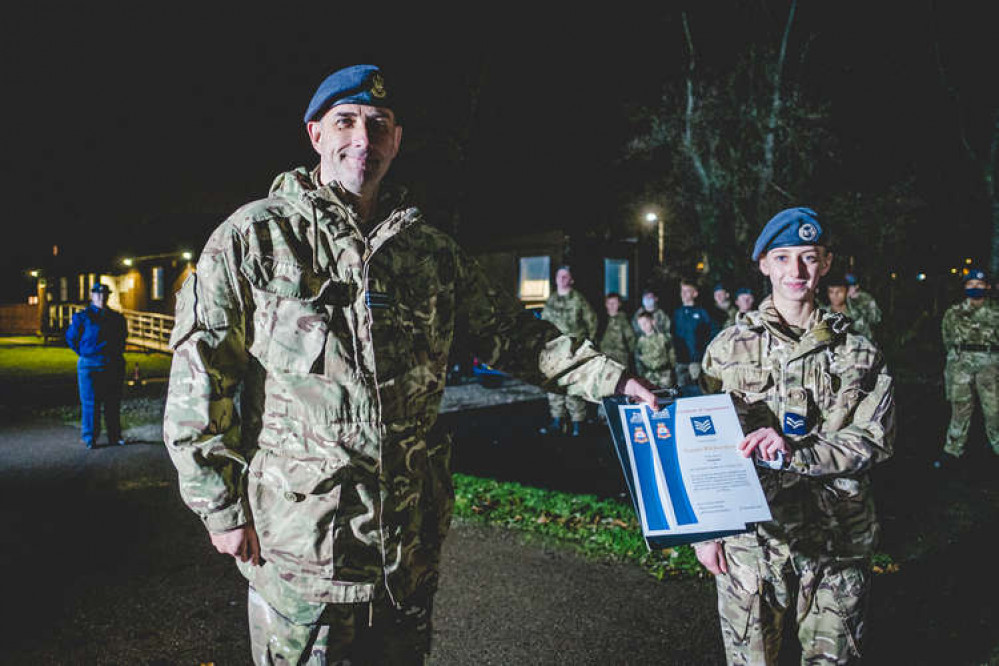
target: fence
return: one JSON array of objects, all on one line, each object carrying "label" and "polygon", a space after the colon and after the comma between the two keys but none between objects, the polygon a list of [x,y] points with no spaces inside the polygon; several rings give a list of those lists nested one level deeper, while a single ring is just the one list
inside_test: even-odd
[{"label": "fence", "polygon": [[[125,309],[121,311],[126,320],[128,331],[127,343],[133,345],[169,353],[168,341],[174,324],[174,316]],[[48,331],[54,332],[64,332],[68,327],[74,313],[83,310],[86,306],[75,304],[60,304],[49,307]]]}]

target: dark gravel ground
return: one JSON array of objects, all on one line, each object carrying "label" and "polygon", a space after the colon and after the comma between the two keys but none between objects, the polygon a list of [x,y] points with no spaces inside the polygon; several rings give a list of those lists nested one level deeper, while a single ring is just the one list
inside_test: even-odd
[{"label": "dark gravel ground", "polygon": [[[6,418],[0,424],[0,568],[5,574],[0,642],[0,664],[248,664],[244,584],[232,564],[213,550],[198,522],[180,502],[170,461],[150,430],[134,430],[128,446],[85,451],[78,441],[78,429],[58,423]],[[632,565],[592,562],[554,545],[527,542],[510,532],[459,523],[447,541],[436,615],[433,664],[722,664],[712,582],[705,580],[660,583]],[[947,418],[929,399],[934,387],[917,387],[899,398],[904,402],[897,456],[875,473],[884,531],[883,548],[902,564],[899,573],[874,577],[865,664],[999,664],[999,575],[992,563],[999,506],[999,473],[982,446],[972,450],[966,471],[940,478],[928,466]],[[582,439],[540,438],[534,428],[546,418],[543,400],[447,413],[442,420],[456,431],[455,470],[555,489],[617,497],[625,490],[603,426],[594,425]],[[155,386],[131,408],[155,414],[159,404]],[[8,388],[3,397],[31,394]],[[972,433],[981,442],[980,423]]]}]

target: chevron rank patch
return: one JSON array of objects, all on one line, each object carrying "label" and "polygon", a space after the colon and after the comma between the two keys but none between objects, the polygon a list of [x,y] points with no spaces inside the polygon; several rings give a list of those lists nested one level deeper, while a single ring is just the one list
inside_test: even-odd
[{"label": "chevron rank patch", "polygon": [[797,435],[805,435],[807,432],[805,417],[800,415],[789,412],[785,413],[783,428],[784,434]]}]

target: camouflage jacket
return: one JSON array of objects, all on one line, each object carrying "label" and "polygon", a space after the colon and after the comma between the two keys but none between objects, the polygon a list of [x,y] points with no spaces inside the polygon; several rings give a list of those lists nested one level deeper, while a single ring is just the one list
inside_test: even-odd
[{"label": "camouflage jacket", "polygon": [[516,298],[500,290],[450,238],[425,222],[419,211],[390,196],[381,198],[375,223],[365,231],[332,186],[317,186],[317,173],[302,168],[277,177],[268,198],[243,206],[212,233],[193,273],[179,291],[171,346],[175,349],[164,421],[164,439],[178,473],[182,498],[213,533],[252,523],[258,534],[264,566],[239,565],[245,576],[276,606],[281,595],[317,602],[365,602],[384,589],[397,603],[420,585],[433,580],[440,543],[449,523],[454,494],[449,472],[450,442],[431,431],[443,392],[449,353],[456,340],[465,340],[480,359],[548,389],[595,400],[612,393],[624,369],[581,340],[571,339],[524,310]]},{"label": "camouflage jacket", "polygon": [[848,297],[847,302],[857,319],[863,319],[869,329],[873,330],[881,321],[882,314],[873,296],[863,290],[858,290],[857,294],[852,298]]},{"label": "camouflage jacket", "polygon": [[852,560],[870,557],[879,535],[869,477],[870,466],[891,457],[895,433],[893,384],[878,349],[865,338],[849,333],[847,317],[816,309],[806,331],[796,333],[783,323],[768,296],[757,311],[747,313],[713,340],[704,355],[702,379],[706,392],[728,391],[734,398],[746,434],[767,425],[783,433],[792,452],[781,471],[757,468],[774,520],[756,527],[763,535],[787,542],[795,552],[821,560]]},{"label": "camouflage jacket", "polygon": [[974,306],[967,298],[948,308],[943,317],[941,328],[944,346],[952,354],[958,351],[957,346],[963,344],[990,345],[999,352],[999,305],[988,299],[980,306]]},{"label": "camouflage jacket", "polygon": [[636,345],[636,336],[626,316],[620,312],[612,317],[608,317],[603,333],[600,337],[599,346],[601,351],[625,366],[631,366],[630,361]]},{"label": "camouflage jacket", "polygon": [[636,367],[642,376],[647,376],[650,372],[659,375],[675,366],[675,357],[670,338],[660,331],[655,331],[648,335],[644,334],[638,337],[635,354]]},{"label": "camouflage jacket", "polygon": [[595,340],[597,324],[597,315],[585,298],[576,289],[572,289],[565,295],[560,295],[556,292],[549,296],[542,311],[542,319],[552,323],[565,335],[580,339]]},{"label": "camouflage jacket", "polygon": [[[657,307],[652,313],[654,318],[656,329],[671,338],[671,324],[670,319],[666,312],[661,308]],[[631,321],[632,327],[637,336],[643,335],[638,320],[639,315],[646,311],[644,307],[639,307],[633,315]]]}]

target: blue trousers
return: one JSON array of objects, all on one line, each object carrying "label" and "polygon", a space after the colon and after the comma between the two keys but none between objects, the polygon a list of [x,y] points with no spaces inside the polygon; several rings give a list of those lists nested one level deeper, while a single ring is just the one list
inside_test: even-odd
[{"label": "blue trousers", "polygon": [[78,361],[78,383],[81,406],[81,440],[94,445],[101,432],[101,413],[111,443],[116,443],[121,436],[120,415],[120,406],[123,388],[124,372],[124,364],[97,362],[81,357]]}]

